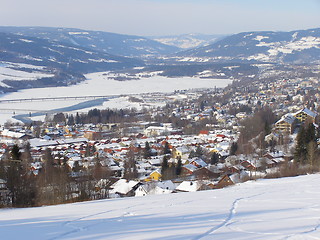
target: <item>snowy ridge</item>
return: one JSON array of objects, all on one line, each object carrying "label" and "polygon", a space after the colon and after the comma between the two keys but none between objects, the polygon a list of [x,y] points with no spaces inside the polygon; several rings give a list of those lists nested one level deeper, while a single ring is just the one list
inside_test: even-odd
[{"label": "snowy ridge", "polygon": [[0,209],[0,231],[4,239],[19,239],[23,237],[30,239],[148,239],[192,239],[196,240],[217,239],[320,239],[320,218],[318,214],[320,210],[318,185],[320,178],[319,174],[288,178],[252,181],[223,189],[188,193],[105,200],[36,208],[22,209]]},{"label": "snowy ridge", "polygon": [[28,42],[33,41],[27,38],[30,37],[35,37],[51,41],[74,45],[79,47],[110,54],[123,56],[138,57],[149,55],[156,55],[154,56],[170,54],[180,50],[178,47],[166,45],[160,42],[150,39],[138,36],[127,35],[97,31],[88,31],[79,29],[67,28],[34,27],[0,27],[0,32],[19,34],[20,38],[19,40]]},{"label": "snowy ridge", "polygon": [[185,35],[173,36],[169,36],[149,37],[152,39],[167,45],[175,46],[183,49],[187,49],[204,46],[210,44],[211,44],[224,36],[225,35],[213,35],[193,34],[183,34]]},{"label": "snowy ridge", "polygon": [[320,62],[320,28],[317,29],[303,30],[288,32],[250,32],[241,33],[230,36],[207,46],[185,51],[178,54],[181,57],[195,57],[218,61],[249,61],[276,62],[301,63]]}]

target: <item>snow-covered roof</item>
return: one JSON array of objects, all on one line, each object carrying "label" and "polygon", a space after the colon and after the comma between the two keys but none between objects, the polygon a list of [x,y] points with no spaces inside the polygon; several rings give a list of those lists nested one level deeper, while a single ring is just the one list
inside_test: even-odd
[{"label": "snow-covered roof", "polygon": [[280,120],[279,120],[274,124],[277,124],[283,122],[283,121],[288,123],[291,124],[297,119],[292,115],[290,114],[285,114],[287,115],[282,116]]},{"label": "snow-covered roof", "polygon": [[120,179],[109,188],[111,188],[110,193],[115,193],[126,194],[132,190],[139,182],[138,181],[134,181],[132,180],[128,181],[125,179]]},{"label": "snow-covered roof", "polygon": [[148,185],[142,185],[138,187],[135,191],[135,196],[155,195],[168,194],[172,193],[172,190],[164,189],[160,188],[159,186],[147,184]]},{"label": "snow-covered roof", "polygon": [[1,136],[8,137],[17,139],[21,138],[27,134],[24,133],[16,132],[8,130],[9,129],[4,129],[1,134],[3,135]]},{"label": "snow-covered roof", "polygon": [[176,186],[171,180],[167,180],[165,181],[161,181],[157,182],[157,186],[163,189],[173,190],[177,187]]},{"label": "snow-covered roof", "polygon": [[303,108],[305,109],[300,110],[295,113],[294,112],[294,116],[302,112],[308,115],[309,116],[313,117],[314,119],[317,115],[318,114],[312,111],[307,108]]},{"label": "snow-covered roof", "polygon": [[195,192],[199,190],[202,185],[200,182],[196,181],[184,181],[175,189],[178,191],[191,192]]},{"label": "snow-covered roof", "polygon": [[197,167],[191,164],[187,164],[182,166],[184,167],[182,168],[185,168],[190,171],[193,172],[198,169]]},{"label": "snow-covered roof", "polygon": [[285,156],[283,155],[285,154],[281,151],[278,151],[274,152],[268,152],[266,155],[270,156],[272,158],[277,158]]},{"label": "snow-covered roof", "polygon": [[196,158],[198,159],[193,159],[191,163],[194,162],[195,164],[201,166],[199,167],[203,167],[207,166],[207,162],[206,164],[202,159]]},{"label": "snow-covered roof", "polygon": [[29,140],[31,147],[40,147],[53,146],[60,145],[71,144],[83,142],[87,142],[87,139],[85,138],[77,138],[67,139],[49,140],[37,138],[34,138]]}]

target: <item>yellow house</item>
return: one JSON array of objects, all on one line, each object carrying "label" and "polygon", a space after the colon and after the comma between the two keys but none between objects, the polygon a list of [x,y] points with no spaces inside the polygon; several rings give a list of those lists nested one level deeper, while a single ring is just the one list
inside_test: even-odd
[{"label": "yellow house", "polygon": [[157,170],[154,171],[148,176],[149,177],[144,180],[146,181],[158,181],[160,180],[162,176],[160,172]]},{"label": "yellow house", "polygon": [[317,115],[318,114],[306,108],[305,108],[301,110],[300,110],[292,115],[294,116],[294,117],[298,119],[299,123],[300,121],[301,123],[307,121],[305,120],[309,118],[313,121],[311,122],[314,122]]},{"label": "yellow house", "polygon": [[186,146],[181,146],[183,147],[178,147],[173,149],[172,154],[173,154],[173,158],[177,158],[176,159],[180,157],[181,158],[185,155],[189,155],[190,151]]},{"label": "yellow house", "polygon": [[295,117],[289,114],[288,114],[284,116],[281,119],[275,123],[275,127],[276,131],[284,133],[293,133],[294,127],[295,129],[296,121],[297,121]]}]

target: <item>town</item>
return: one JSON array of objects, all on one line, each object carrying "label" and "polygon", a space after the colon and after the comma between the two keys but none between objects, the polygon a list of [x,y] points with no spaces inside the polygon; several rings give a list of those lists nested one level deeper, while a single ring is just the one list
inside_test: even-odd
[{"label": "town", "polygon": [[315,69],[315,77],[293,76],[285,76],[273,69],[272,71],[262,71],[258,78],[248,80],[236,81],[224,89],[192,89],[167,93],[142,94],[128,97],[130,101],[138,103],[142,106],[141,110],[133,109],[93,109],[86,113],[60,113],[46,117],[44,122],[36,121],[29,124],[7,123],[1,128],[0,191],[0,207],[15,207],[38,206],[96,199],[141,196],[216,189],[258,178],[271,178],[304,174],[317,171],[320,165],[318,152],[320,87],[318,81],[319,70]]}]

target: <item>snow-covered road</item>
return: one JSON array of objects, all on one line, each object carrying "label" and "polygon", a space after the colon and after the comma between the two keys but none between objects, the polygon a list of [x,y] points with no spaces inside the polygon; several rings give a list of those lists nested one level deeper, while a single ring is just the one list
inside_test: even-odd
[{"label": "snow-covered road", "polygon": [[279,179],[254,181],[219,190],[206,191],[200,192],[118,199],[105,200],[36,208],[22,209],[8,209],[0,210],[0,231],[1,239],[124,239],[188,239],[192,240],[207,239],[320,239],[320,192],[319,188],[320,174],[313,175]]}]

